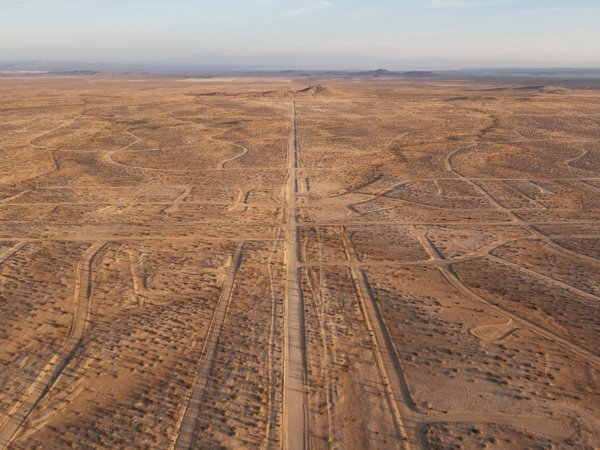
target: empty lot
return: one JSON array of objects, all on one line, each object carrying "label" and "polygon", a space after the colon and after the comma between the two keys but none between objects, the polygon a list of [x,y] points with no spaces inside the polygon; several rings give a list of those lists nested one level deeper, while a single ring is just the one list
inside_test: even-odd
[{"label": "empty lot", "polygon": [[0,446],[11,448],[234,448],[592,448],[600,439],[599,387],[600,297],[600,90],[582,88],[463,80],[224,78],[199,79],[96,75],[64,76],[0,76]]}]

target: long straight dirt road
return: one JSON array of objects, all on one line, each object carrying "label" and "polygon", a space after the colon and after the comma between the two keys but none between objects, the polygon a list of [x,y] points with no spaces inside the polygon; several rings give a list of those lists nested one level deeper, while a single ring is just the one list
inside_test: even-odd
[{"label": "long straight dirt road", "polygon": [[284,394],[283,399],[284,433],[284,444],[287,449],[292,450],[306,448],[308,444],[306,425],[306,416],[307,412],[305,383],[306,373],[304,333],[304,310],[301,292],[298,253],[299,238],[298,233],[296,199],[298,188],[296,171],[297,167],[297,147],[295,101],[293,98],[292,103],[291,136],[289,146],[289,174],[286,192],[287,214],[287,233],[286,250],[287,280],[285,304],[284,361]]}]

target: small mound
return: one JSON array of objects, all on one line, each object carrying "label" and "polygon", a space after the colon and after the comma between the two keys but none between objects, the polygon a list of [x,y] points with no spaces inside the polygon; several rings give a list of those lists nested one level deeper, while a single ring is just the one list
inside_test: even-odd
[{"label": "small mound", "polygon": [[555,86],[549,85],[551,86],[546,86],[541,89],[540,91],[545,93],[558,94],[564,94],[568,92],[568,89],[559,86]]},{"label": "small mound", "polygon": [[300,94],[309,94],[313,96],[322,95],[336,95],[336,90],[326,85],[320,84],[316,84],[314,85],[310,85],[302,89],[295,91],[295,93]]}]

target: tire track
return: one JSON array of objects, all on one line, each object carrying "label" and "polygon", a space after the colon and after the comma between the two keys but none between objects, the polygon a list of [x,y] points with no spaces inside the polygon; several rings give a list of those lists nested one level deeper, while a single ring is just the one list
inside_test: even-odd
[{"label": "tire track", "polygon": [[130,130],[126,130],[127,135],[128,134],[135,139],[128,144],[112,151],[110,151],[103,155],[104,161],[109,164],[121,168],[135,168],[135,167],[124,164],[114,161],[112,157],[117,153],[125,150],[133,146],[142,141],[140,137],[134,134]]},{"label": "tire track", "polygon": [[269,343],[267,359],[269,378],[268,414],[266,423],[265,438],[263,445],[265,449],[272,448],[272,443],[275,438],[275,432],[277,425],[278,412],[277,403],[277,371],[275,354],[276,342],[276,328],[277,319],[280,315],[281,306],[278,299],[274,285],[273,267],[273,259],[276,255],[277,249],[280,244],[280,237],[283,230],[285,217],[283,213],[285,206],[285,200],[284,198],[281,207],[281,220],[277,229],[267,263],[270,290],[272,303],[271,312],[269,334]]},{"label": "tire track", "polygon": [[[600,365],[600,357],[593,353],[559,336],[552,331],[541,325],[506,309],[482,297],[470,289],[460,278],[449,263],[445,262],[436,266],[443,276],[455,289],[480,303],[484,303],[496,312],[511,319],[515,322],[523,325],[532,331],[550,341],[561,345],[573,351],[592,363],[596,365]],[[444,261],[439,252],[426,235],[421,235],[419,240],[425,249],[427,251],[438,260]]]},{"label": "tire track", "polygon": [[220,336],[222,332],[231,301],[234,283],[241,260],[243,245],[243,241],[237,248],[234,255],[221,291],[217,305],[209,326],[203,345],[192,389],[186,400],[184,413],[180,422],[178,433],[174,446],[175,450],[195,448],[194,436],[197,420],[211,369],[215,360]]},{"label": "tire track", "polygon": [[25,241],[23,242],[19,242],[3,252],[0,256],[0,266],[3,264],[18,252],[30,242]]},{"label": "tire track", "polygon": [[[468,330],[469,334],[483,341],[490,342],[499,342],[515,332],[519,328],[511,328],[507,331],[505,330],[513,324],[513,320],[509,317],[505,322],[500,324],[496,323],[481,325],[474,327]],[[486,334],[483,330],[489,330],[492,332],[490,334]]]},{"label": "tire track", "polygon": [[75,124],[75,123],[84,116],[80,116],[75,118],[63,121],[61,124],[54,128],[46,131],[41,134],[31,138],[27,141],[27,145],[35,149],[41,149],[48,150],[48,147],[38,145],[33,143],[33,141],[41,139],[43,137],[61,129]]},{"label": "tire track", "polygon": [[74,296],[74,315],[65,342],[62,347],[45,365],[16,404],[9,410],[0,430],[0,445],[8,446],[19,431],[26,420],[37,405],[45,396],[60,376],[73,357],[80,344],[88,323],[93,287],[92,279],[93,271],[92,265],[94,258],[102,248],[106,246],[108,242],[100,242],[92,245],[85,251],[78,265]]},{"label": "tire track", "polygon": [[474,147],[478,145],[475,143],[476,144],[472,144],[465,146],[460,147],[455,149],[451,151],[446,155],[445,162],[445,167],[447,171],[455,173],[459,175],[454,168],[452,164],[452,158],[459,152],[463,150],[466,150]]},{"label": "tire track", "polygon": [[596,308],[600,307],[600,297],[592,293],[556,279],[550,276],[532,269],[530,269],[501,257],[490,254],[486,257],[493,261],[515,269],[529,275],[543,280],[550,284],[573,293],[590,301],[588,302],[581,300],[583,299],[574,298],[574,300]]},{"label": "tire track", "polygon": [[[457,150],[468,148],[462,147],[451,153],[447,156],[446,163],[447,170],[457,175],[463,181],[471,185],[499,211],[507,215],[513,223],[526,229],[528,232],[537,237],[548,245],[561,253],[577,257],[596,264],[600,264],[600,260],[572,251],[561,246],[536,229],[533,224],[524,220],[513,211],[499,203],[496,199],[483,188],[473,179],[465,177],[453,167],[451,157]],[[596,224],[593,220],[589,222]]]},{"label": "tire track", "polygon": [[543,186],[537,182],[536,182],[532,180],[523,180],[539,190],[541,194],[552,195],[556,195],[556,193]]},{"label": "tire track", "polygon": [[577,183],[584,186],[589,190],[590,188],[595,192],[600,192],[600,188],[599,187],[588,182],[584,180],[573,180]]},{"label": "tire track", "polygon": [[229,163],[242,157],[248,153],[249,152],[248,148],[242,145],[229,141],[221,141],[211,138],[209,140],[223,142],[241,149],[240,153],[237,154],[232,157],[222,160],[218,165],[218,170],[224,170],[225,168],[225,164]]},{"label": "tire track", "polygon": [[170,213],[179,211],[179,205],[184,202],[191,192],[192,188],[191,186],[185,186],[181,194],[175,199],[173,201],[171,205],[161,209],[161,213]]},{"label": "tire track", "polygon": [[[267,407],[268,413],[266,424],[264,448],[270,448],[274,438],[275,429],[277,424],[276,385],[276,373],[274,351],[275,353],[276,325],[276,321],[279,314],[279,309],[273,283],[272,262],[274,251],[272,251],[267,263],[272,304],[270,319],[269,336],[269,345],[267,359],[269,378],[269,394]],[[278,229],[277,235],[279,235],[281,229]]]},{"label": "tire track", "polygon": [[532,197],[531,196],[505,181],[502,181],[502,184],[519,195],[524,198],[528,201],[534,204],[543,209],[547,210],[551,209],[549,207],[542,202]]},{"label": "tire track", "polygon": [[427,437],[427,431],[431,426],[439,424],[465,425],[478,424],[507,425],[528,432],[532,432],[544,436],[549,436],[560,439],[566,439],[572,436],[574,433],[571,427],[561,419],[554,419],[546,417],[526,416],[517,416],[502,414],[493,414],[487,413],[482,416],[477,410],[472,412],[450,412],[446,414],[428,417],[419,423],[418,428],[419,443],[422,449],[427,450],[433,449]]},{"label": "tire track", "polygon": [[418,443],[417,428],[405,426],[405,420],[413,417],[414,413],[419,412],[414,401],[398,356],[378,305],[372,293],[366,274],[359,264],[354,247],[345,230],[341,234],[347,257],[353,263],[350,268],[361,309],[368,330],[374,344],[374,352],[378,368],[384,384],[397,431],[403,447],[408,450],[411,448],[411,443]]},{"label": "tire track", "polygon": [[[576,169],[581,170],[581,168],[575,167],[573,163],[586,156],[590,153],[589,149],[585,149],[579,148],[580,151],[581,149],[581,154],[577,156],[568,159],[564,161],[564,165],[568,167]],[[587,170],[593,173],[596,173],[592,170]],[[584,169],[582,170],[586,170],[588,169]]]},{"label": "tire track", "polygon": [[[325,381],[324,386],[327,416],[327,447],[331,448],[332,444],[336,439],[336,430],[333,419],[335,402],[334,400],[335,392],[335,387],[331,375],[330,370],[334,365],[334,358],[335,350],[334,341],[329,332],[330,324],[327,318],[326,302],[323,296],[323,286],[325,278],[323,272],[323,267],[321,263],[323,259],[322,252],[322,241],[319,229],[316,229],[318,244],[318,256],[319,264],[317,268],[318,272],[318,290],[315,286],[311,277],[311,273],[307,271],[307,281],[315,307],[315,310],[319,325],[319,332],[324,358],[326,362],[323,369]],[[308,238],[304,243],[308,244]]]},{"label": "tire track", "polygon": [[1,199],[0,200],[0,204],[6,204],[10,202],[10,201],[18,198],[28,193],[33,191],[35,189],[27,189],[8,197]]}]

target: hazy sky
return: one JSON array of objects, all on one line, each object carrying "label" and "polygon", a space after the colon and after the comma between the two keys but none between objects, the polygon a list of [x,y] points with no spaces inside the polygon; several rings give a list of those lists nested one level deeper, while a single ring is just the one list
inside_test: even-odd
[{"label": "hazy sky", "polygon": [[367,55],[398,59],[439,58],[462,60],[521,60],[525,65],[545,61],[567,64],[584,63],[600,63],[600,0],[0,0],[0,60],[23,59],[73,59],[87,61],[135,62],[206,53],[223,53],[241,55],[272,53]]}]

